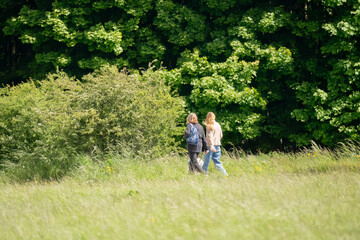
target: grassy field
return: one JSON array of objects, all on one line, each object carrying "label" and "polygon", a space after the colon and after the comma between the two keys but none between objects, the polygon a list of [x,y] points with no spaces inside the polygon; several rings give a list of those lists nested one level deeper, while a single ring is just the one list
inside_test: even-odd
[{"label": "grassy field", "polygon": [[186,156],[177,156],[154,160],[149,162],[124,160],[117,157],[108,157],[106,161],[100,164],[94,164],[90,158],[82,157],[82,167],[75,169],[72,175],[57,182],[39,182],[13,183],[5,176],[0,176],[0,239],[360,239],[360,157],[358,149],[348,148],[344,151],[331,152],[315,148],[295,154],[287,154],[277,153],[252,155],[224,153],[222,160],[230,176],[226,177],[219,174],[211,162],[209,176],[186,174]]}]

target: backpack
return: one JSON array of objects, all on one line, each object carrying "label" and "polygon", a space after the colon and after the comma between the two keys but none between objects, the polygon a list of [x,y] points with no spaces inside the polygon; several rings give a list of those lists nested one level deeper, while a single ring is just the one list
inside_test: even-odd
[{"label": "backpack", "polygon": [[190,127],[191,127],[190,131],[190,135],[189,136],[186,140],[188,144],[197,145],[199,141],[199,131],[194,125],[190,123]]}]

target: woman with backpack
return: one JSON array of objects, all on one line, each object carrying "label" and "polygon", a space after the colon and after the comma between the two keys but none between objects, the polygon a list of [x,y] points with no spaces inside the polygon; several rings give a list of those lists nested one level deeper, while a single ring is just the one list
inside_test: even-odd
[{"label": "woman with backpack", "polygon": [[208,152],[208,146],[205,139],[205,135],[203,127],[198,123],[198,119],[196,114],[194,113],[190,113],[187,118],[187,126],[185,130],[184,139],[186,140],[187,144],[187,148],[190,159],[189,170],[190,172],[194,172],[196,171],[201,173],[203,172],[201,167],[198,163],[197,159],[200,152],[202,152],[202,149],[205,149],[206,152]]},{"label": "woman with backpack", "polygon": [[209,164],[211,159],[212,159],[217,170],[219,171],[226,176],[228,175],[221,162],[220,163],[221,150],[220,146],[223,135],[221,127],[219,123],[215,121],[215,115],[213,112],[209,112],[207,115],[205,122],[206,128],[206,142],[210,149],[205,155],[202,170],[207,174]]}]

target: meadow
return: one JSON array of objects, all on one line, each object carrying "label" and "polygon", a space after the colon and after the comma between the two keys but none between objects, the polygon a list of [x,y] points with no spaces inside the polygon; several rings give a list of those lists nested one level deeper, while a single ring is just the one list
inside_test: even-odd
[{"label": "meadow", "polygon": [[40,181],[16,182],[3,173],[0,177],[0,239],[360,239],[360,149],[351,145],[343,145],[339,150],[331,151],[314,146],[297,153],[286,153],[274,152],[267,154],[246,154],[239,151],[223,152],[222,161],[230,176],[225,177],[216,171],[211,163],[208,176],[197,174],[188,174],[186,170],[187,156],[183,155],[170,156],[147,161],[123,159],[115,155],[98,162],[87,156],[78,156],[81,165],[73,170],[71,174],[58,181]]}]

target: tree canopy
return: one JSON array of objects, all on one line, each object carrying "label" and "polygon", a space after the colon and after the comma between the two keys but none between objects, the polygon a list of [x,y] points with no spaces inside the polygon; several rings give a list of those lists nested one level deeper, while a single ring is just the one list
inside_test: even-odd
[{"label": "tree canopy", "polygon": [[0,4],[0,46],[3,50],[0,56],[2,63],[0,70],[1,84],[16,84],[31,78],[40,79],[50,72],[62,69],[68,74],[79,78],[107,64],[115,65],[119,68],[137,69],[147,67],[150,61],[168,70],[159,70],[173,90],[186,100],[186,112],[195,111],[202,120],[208,110],[214,112],[224,128],[225,143],[269,150],[308,145],[311,140],[330,147],[344,139],[360,140],[360,83],[359,79],[360,65],[359,39],[360,31],[360,2],[353,0],[292,0],[288,1],[232,0],[92,0],[23,0],[17,1],[3,0]]}]

